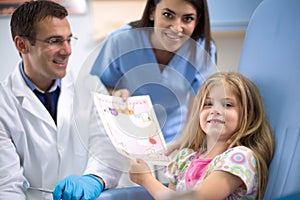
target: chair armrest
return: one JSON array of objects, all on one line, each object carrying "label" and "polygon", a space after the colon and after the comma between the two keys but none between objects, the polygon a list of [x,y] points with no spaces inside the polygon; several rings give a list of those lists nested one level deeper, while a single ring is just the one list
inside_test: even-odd
[{"label": "chair armrest", "polygon": [[98,200],[121,200],[119,199],[126,200],[153,200],[153,199],[146,189],[144,187],[138,186],[133,187],[119,188],[104,190],[101,194],[97,199]]}]

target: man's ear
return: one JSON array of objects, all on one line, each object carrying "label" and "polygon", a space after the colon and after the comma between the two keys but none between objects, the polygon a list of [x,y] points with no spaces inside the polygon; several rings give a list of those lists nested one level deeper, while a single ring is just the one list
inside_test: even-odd
[{"label": "man's ear", "polygon": [[16,36],[14,40],[15,45],[18,51],[23,54],[27,53],[29,50],[29,41],[26,39],[20,36]]}]

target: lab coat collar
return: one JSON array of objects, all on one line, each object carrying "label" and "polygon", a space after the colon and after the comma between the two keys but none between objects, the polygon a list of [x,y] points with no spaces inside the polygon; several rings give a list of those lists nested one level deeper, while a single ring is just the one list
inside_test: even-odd
[{"label": "lab coat collar", "polygon": [[54,129],[57,130],[56,124],[47,110],[44,106],[36,96],[27,85],[23,78],[22,77],[19,67],[16,67],[12,74],[11,79],[11,83],[12,91],[15,96],[18,100],[23,109],[32,114],[36,117],[48,124]]},{"label": "lab coat collar", "polygon": [[40,89],[35,85],[31,81],[26,75],[24,71],[24,66],[23,62],[20,62],[19,65],[20,72],[22,77],[27,85],[32,91],[37,90],[42,93],[48,92],[52,92],[56,90],[58,86],[60,89],[61,87],[61,79],[56,79],[54,83],[48,91],[43,91]]}]

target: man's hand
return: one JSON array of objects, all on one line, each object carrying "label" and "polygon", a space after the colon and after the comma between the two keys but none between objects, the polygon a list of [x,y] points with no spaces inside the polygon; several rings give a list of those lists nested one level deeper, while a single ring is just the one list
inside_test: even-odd
[{"label": "man's hand", "polygon": [[92,200],[98,197],[104,189],[103,184],[96,176],[90,175],[77,176],[71,175],[62,180],[57,183],[54,189],[53,194],[53,199],[56,200],[61,200],[59,199],[68,200],[74,199],[83,200]]}]

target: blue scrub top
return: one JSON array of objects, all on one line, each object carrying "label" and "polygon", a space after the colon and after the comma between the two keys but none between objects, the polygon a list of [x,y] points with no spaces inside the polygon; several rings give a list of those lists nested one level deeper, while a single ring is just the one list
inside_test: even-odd
[{"label": "blue scrub top", "polygon": [[215,72],[215,47],[212,42],[211,57],[204,61],[204,55],[206,55],[204,48],[204,41],[201,39],[196,42],[190,38],[176,53],[165,69],[161,72],[151,45],[150,38],[150,32],[154,29],[150,28],[138,29],[132,29],[130,25],[125,25],[111,34],[104,40],[103,45],[92,67],[91,74],[97,75],[106,87],[117,89],[127,88],[130,92],[132,96],[139,95],[150,95],[158,119],[166,142],[169,142],[177,137],[182,129],[185,122],[188,108],[189,99],[191,95],[195,95],[208,76]]}]

